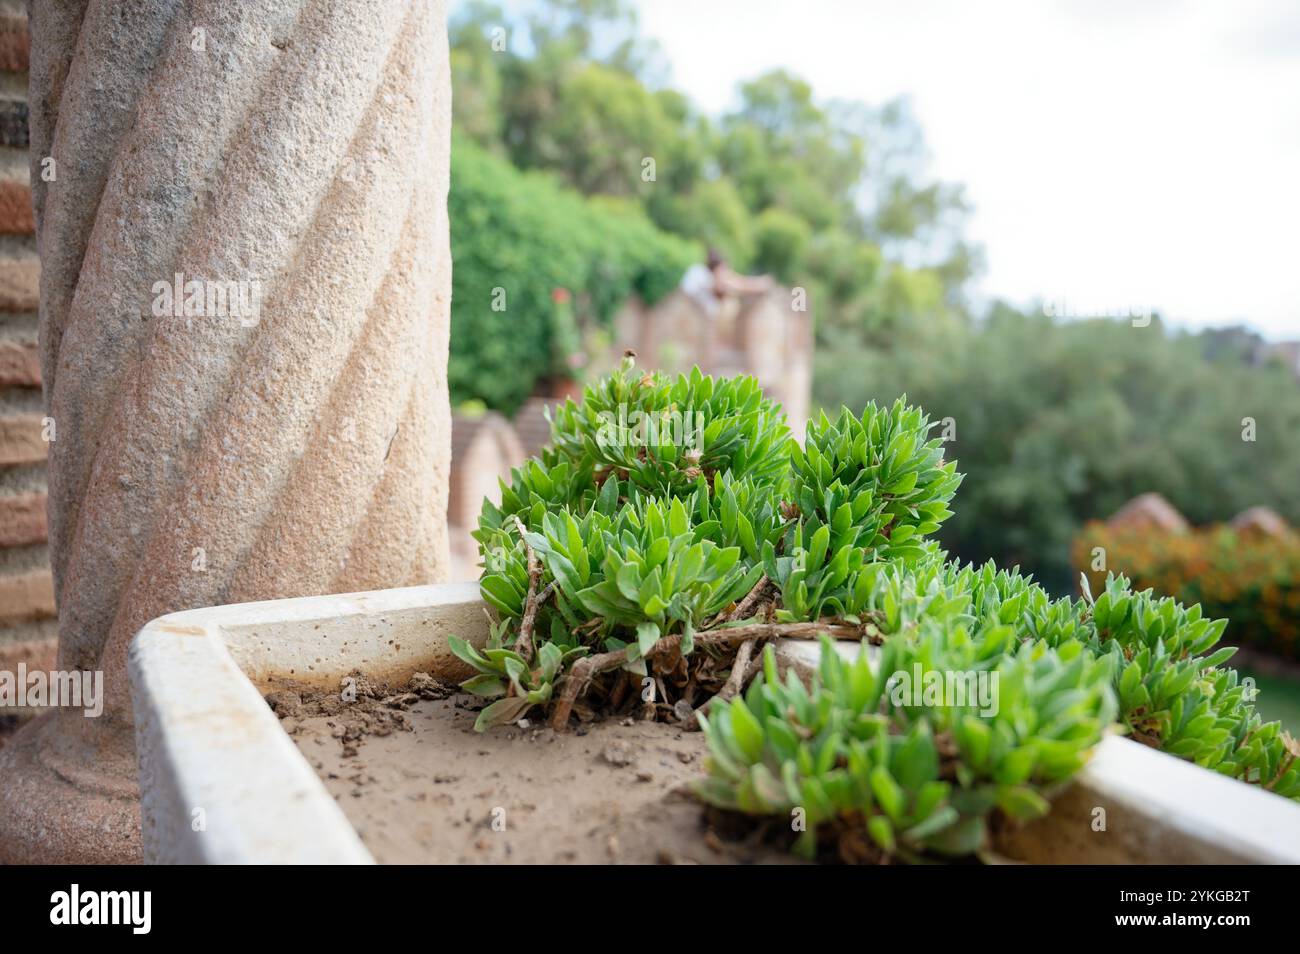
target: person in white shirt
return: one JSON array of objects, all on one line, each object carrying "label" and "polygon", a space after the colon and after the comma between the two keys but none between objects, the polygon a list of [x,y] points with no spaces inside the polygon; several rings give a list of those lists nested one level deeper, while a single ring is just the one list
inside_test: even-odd
[{"label": "person in white shirt", "polygon": [[771,276],[744,276],[731,269],[721,254],[715,248],[709,248],[705,262],[692,265],[684,274],[678,287],[698,305],[705,315],[705,327],[701,336],[699,360],[702,367],[711,371],[716,339],[720,337],[726,341],[730,336],[742,296],[766,293],[776,286]]},{"label": "person in white shirt", "polygon": [[744,276],[732,270],[718,250],[710,247],[705,263],[696,263],[686,270],[679,286],[711,317],[717,315],[724,300],[744,295],[765,293],[773,288],[775,284],[771,276]]}]

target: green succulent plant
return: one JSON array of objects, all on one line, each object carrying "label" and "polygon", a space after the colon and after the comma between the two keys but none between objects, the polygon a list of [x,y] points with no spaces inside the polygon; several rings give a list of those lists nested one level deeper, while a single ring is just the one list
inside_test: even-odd
[{"label": "green succulent plant", "polygon": [[[763,672],[744,695],[701,721],[710,743],[709,776],[696,789],[705,800],[721,807],[752,814],[794,817],[800,823],[796,849],[810,858],[829,833],[845,861],[976,854],[989,848],[989,824],[995,809],[1013,820],[1029,820],[1045,814],[1050,806],[1043,793],[1080,769],[1115,712],[1109,661],[1093,657],[1078,642],[1054,650],[1041,642],[1020,642],[1011,626],[991,625],[972,638],[963,627],[949,628],[931,621],[913,637],[887,639],[874,666],[864,651],[849,663],[823,638],[820,672],[806,688],[791,669],[781,681],[769,646]],[[957,705],[898,705],[889,688],[891,673],[914,671],[921,673],[981,672],[997,678],[998,708],[992,715],[971,698]]]},{"label": "green succulent plant", "polygon": [[[1111,576],[1097,598],[1057,599],[1019,572],[953,564],[930,537],[952,513],[948,506],[962,479],[924,414],[904,401],[816,418],[800,444],[754,380],[637,372],[630,357],[618,370],[554,412],[551,444],[502,483],[500,505],[485,502],[475,534],[483,561],[481,592],[499,617],[483,650],[454,638],[452,650],[477,673],[464,687],[490,700],[476,727],[509,724],[539,709],[560,729],[573,717],[642,708],[642,715],[704,728],[712,755],[698,795],[719,808],[762,816],[804,813],[797,848],[808,855],[831,845],[850,861],[974,854],[986,848],[991,825],[1042,815],[1053,790],[1078,770],[1109,724],[1163,750],[1289,798],[1300,798],[1300,747],[1273,723],[1262,723],[1219,641],[1226,625]],[[997,677],[996,711],[964,701],[895,699],[889,681],[901,672]],[[780,636],[822,639],[821,670],[811,686],[778,678],[767,641]],[[842,660],[828,637],[879,647]]]},{"label": "green succulent plant", "polygon": [[492,726],[516,721],[534,706],[543,705],[552,698],[556,678],[568,664],[587,653],[586,647],[555,640],[548,641],[541,646],[535,666],[504,644],[503,636],[507,629],[506,620],[492,625],[487,643],[481,652],[456,634],[448,636],[452,653],[479,673],[461,684],[467,691],[496,701],[481,710],[475,724],[475,729],[481,731]]}]

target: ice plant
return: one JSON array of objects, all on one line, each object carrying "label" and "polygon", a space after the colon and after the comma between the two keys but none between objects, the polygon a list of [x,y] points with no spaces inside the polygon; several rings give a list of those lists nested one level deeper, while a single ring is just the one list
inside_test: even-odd
[{"label": "ice plant", "polygon": [[[961,480],[923,412],[900,401],[812,421],[803,444],[791,438],[779,407],[765,398],[754,379],[638,373],[629,357],[621,368],[554,412],[551,444],[503,484],[500,506],[485,502],[476,534],[484,564],[480,590],[500,616],[483,651],[457,638],[451,646],[477,673],[464,687],[491,700],[477,721],[481,730],[543,709],[557,728],[599,712],[628,712],[705,728],[712,754],[698,794],[717,806],[749,814],[795,816],[805,824],[797,846],[807,853],[829,844],[851,860],[970,854],[986,847],[990,826],[1046,812],[1051,791],[1081,766],[1110,723],[1144,742],[1287,797],[1300,798],[1300,751],[1275,723],[1262,724],[1219,643],[1225,624],[1111,577],[1097,598],[1055,599],[1019,572],[952,564],[932,539]],[[996,675],[999,704],[991,709],[972,699],[908,699],[895,692],[897,672]],[[779,681],[766,642],[778,636],[825,639],[820,676],[807,688],[790,676]],[[828,638],[860,641],[864,652],[850,664],[830,648]]]},{"label": "ice plant", "polygon": [[[1039,643],[1017,641],[1013,627],[993,624],[972,638],[963,627],[926,622],[913,638],[888,640],[876,665],[863,652],[850,664],[824,644],[819,675],[806,688],[791,669],[781,681],[769,647],[762,672],[745,695],[704,719],[711,748],[709,775],[697,788],[703,798],[726,809],[788,818],[800,834],[794,846],[809,857],[827,840],[844,861],[871,861],[894,855],[911,860],[926,854],[967,855],[985,850],[994,809],[1011,820],[1029,820],[1048,811],[1045,792],[1081,767],[1114,711],[1109,666],[1076,644],[1058,651]],[[901,704],[890,683],[893,673],[969,671],[982,666],[1000,677],[997,711],[982,710],[969,698],[961,704]]]}]

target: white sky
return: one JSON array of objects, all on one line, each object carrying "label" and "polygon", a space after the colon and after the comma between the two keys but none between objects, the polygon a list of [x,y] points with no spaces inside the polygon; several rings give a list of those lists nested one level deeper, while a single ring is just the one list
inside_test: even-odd
[{"label": "white sky", "polygon": [[1293,0],[1006,0],[638,0],[643,32],[659,41],[672,68],[670,84],[685,91],[708,113],[733,105],[738,82],[781,66],[809,80],[818,96],[879,102],[907,94],[928,140],[935,177],[964,183],[975,208],[967,233],[984,245],[988,267],[978,291],[1026,304],[1034,298],[1064,299],[1081,309],[1156,308],[1180,324],[1245,322],[1273,338],[1300,338],[1300,2]]}]

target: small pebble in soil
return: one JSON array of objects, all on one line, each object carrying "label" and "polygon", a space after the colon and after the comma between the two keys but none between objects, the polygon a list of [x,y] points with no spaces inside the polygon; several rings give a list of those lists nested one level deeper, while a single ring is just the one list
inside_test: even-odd
[{"label": "small pebble in soil", "polygon": [[622,742],[615,742],[605,747],[602,753],[602,758],[609,764],[620,767],[632,764],[636,759],[629,746]]}]

